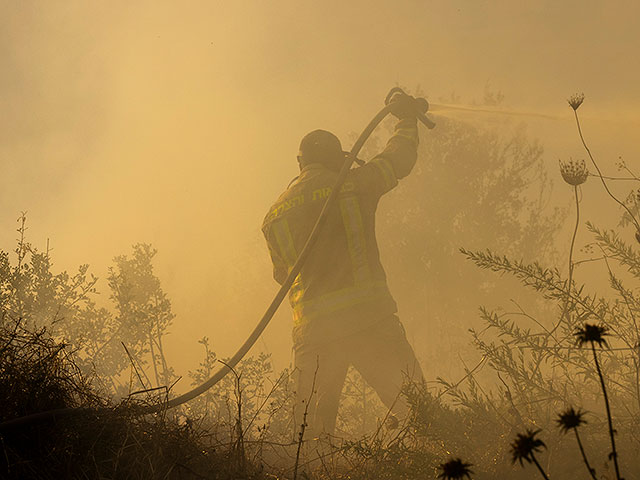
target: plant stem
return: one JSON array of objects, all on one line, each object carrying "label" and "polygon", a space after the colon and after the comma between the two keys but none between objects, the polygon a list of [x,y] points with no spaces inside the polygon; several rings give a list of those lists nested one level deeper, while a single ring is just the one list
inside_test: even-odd
[{"label": "plant stem", "polygon": [[640,224],[628,207],[614,195],[612,193],[609,189],[603,175],[598,166],[590,150],[587,145],[582,133],[581,127],[577,113],[577,109],[574,109],[574,114],[576,121],[578,131],[581,141],[591,160],[598,173],[598,175],[606,191],[611,198],[626,210],[635,226],[638,232],[640,230]]},{"label": "plant stem", "polygon": [[573,429],[575,434],[578,445],[584,461],[587,468],[593,480],[597,480],[597,478],[595,474],[595,469],[592,468],[589,463],[581,441],[579,436],[578,429],[574,427]]},{"label": "plant stem", "polygon": [[615,433],[613,428],[608,396],[606,389],[602,372],[599,363],[595,347],[595,343],[591,340],[591,345],[596,367],[599,376],[604,397],[607,416],[608,421],[608,425],[612,448],[611,457],[613,458],[616,475],[616,480],[621,480],[618,464],[617,456],[617,452],[615,444]]},{"label": "plant stem", "polygon": [[548,338],[554,333],[563,321],[567,313],[569,301],[570,301],[574,266],[573,261],[573,253],[580,220],[580,213],[578,191],[578,186],[574,184],[574,189],[576,208],[576,221],[571,241],[569,255],[569,263],[567,291],[568,296],[564,303],[563,309],[560,318],[547,335]]},{"label": "plant stem", "polygon": [[148,331],[148,341],[150,350],[151,362],[152,363],[156,381],[156,386],[160,386],[160,380],[156,363],[156,356],[155,351],[153,345],[152,335],[152,331]]},{"label": "plant stem", "polygon": [[235,375],[234,392],[236,398],[237,416],[235,423],[235,428],[237,435],[237,440],[232,442],[237,472],[244,478],[246,475],[246,458],[244,446],[244,433],[242,421],[242,390],[240,381],[241,375],[236,372],[234,368],[222,360],[217,361],[226,366]]},{"label": "plant stem", "polygon": [[537,467],[544,479],[549,480],[549,478],[544,470],[537,460],[532,451],[531,453],[531,458],[534,463]]},{"label": "plant stem", "polygon": [[293,474],[293,480],[297,480],[297,476],[302,445],[304,440],[304,435],[307,425],[307,417],[311,400],[314,393],[318,370],[319,368],[319,358],[317,358],[316,370],[315,370],[310,393],[306,403],[303,415],[302,424],[300,425],[300,429],[297,448]]},{"label": "plant stem", "polygon": [[576,221],[570,247],[569,258],[569,267],[568,286],[569,292],[571,289],[574,265],[572,260],[576,237],[579,226],[580,216],[579,202],[578,193],[578,186],[574,186],[574,190],[576,205]]},{"label": "plant stem", "polygon": [[[124,343],[124,342],[121,341],[122,346],[123,346],[133,368],[143,389],[147,388],[138,369],[136,365],[133,357]],[[150,383],[151,385],[151,383],[147,377],[147,379]],[[144,374],[144,369],[143,372]],[[145,376],[146,378],[146,373]]]}]

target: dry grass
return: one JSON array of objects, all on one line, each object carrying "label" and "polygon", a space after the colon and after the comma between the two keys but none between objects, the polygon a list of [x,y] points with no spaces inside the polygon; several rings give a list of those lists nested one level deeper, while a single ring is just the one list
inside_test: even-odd
[{"label": "dry grass", "polygon": [[[140,406],[144,403],[161,401],[161,397],[148,396],[143,400],[129,398],[118,405],[113,405],[96,395],[89,383],[80,373],[67,353],[66,346],[51,339],[45,330],[30,332],[24,329],[20,320],[13,320],[4,315],[0,330],[0,403],[0,423],[41,412],[62,409],[62,414],[50,415],[12,426],[0,427],[0,477],[10,479],[110,478],[133,479],[172,479],[195,478],[221,479],[234,478],[263,478],[249,463],[233,461],[234,450],[209,450],[202,434],[194,429],[190,422],[181,423],[168,412],[142,415]],[[242,465],[242,471],[237,471],[237,465]]]}]

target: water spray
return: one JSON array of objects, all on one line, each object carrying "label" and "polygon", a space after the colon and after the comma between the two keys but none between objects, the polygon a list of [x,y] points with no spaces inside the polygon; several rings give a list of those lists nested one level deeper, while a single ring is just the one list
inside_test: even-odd
[{"label": "water spray", "polygon": [[430,110],[435,112],[440,111],[444,112],[449,111],[459,111],[477,113],[514,116],[522,116],[543,118],[545,119],[556,120],[560,117],[551,115],[533,112],[513,110],[495,109],[471,105],[453,104],[436,104],[430,103]]}]

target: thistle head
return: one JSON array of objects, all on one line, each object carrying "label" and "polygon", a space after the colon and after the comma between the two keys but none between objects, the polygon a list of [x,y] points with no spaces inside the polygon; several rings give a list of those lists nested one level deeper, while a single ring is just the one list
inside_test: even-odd
[{"label": "thistle head", "polygon": [[588,423],[584,419],[584,413],[580,409],[577,411],[572,407],[568,407],[567,409],[558,415],[557,423],[562,433],[566,433],[572,429],[576,428],[583,424]]},{"label": "thistle head", "polygon": [[590,343],[607,346],[607,342],[604,338],[607,334],[608,328],[603,325],[598,325],[585,323],[583,327],[577,329],[575,334],[577,343],[580,347],[586,343]]},{"label": "thistle head", "polygon": [[581,159],[577,161],[571,159],[567,162],[559,161],[561,174],[566,183],[573,186],[581,185],[586,182],[589,173],[587,169],[585,161]]},{"label": "thistle head", "polygon": [[511,445],[512,463],[519,461],[522,466],[524,461],[525,459],[528,463],[532,463],[534,453],[539,452],[542,448],[546,448],[545,442],[535,437],[541,430],[530,430],[528,428],[525,434],[517,434],[516,438]]},{"label": "thistle head", "polygon": [[572,109],[575,111],[580,107],[583,102],[585,98],[584,92],[579,94],[575,94],[573,95],[567,100]]},{"label": "thistle head", "polygon": [[459,480],[465,478],[471,479],[470,475],[474,472],[470,468],[472,464],[464,462],[459,458],[454,458],[445,463],[439,465],[442,472],[438,477],[439,479],[448,480]]}]

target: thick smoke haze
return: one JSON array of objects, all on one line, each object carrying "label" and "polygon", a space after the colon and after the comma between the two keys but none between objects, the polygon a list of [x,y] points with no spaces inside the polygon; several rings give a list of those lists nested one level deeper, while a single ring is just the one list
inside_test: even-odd
[{"label": "thick smoke haze", "polygon": [[[524,2],[498,1],[280,1],[266,2],[85,2],[0,2],[0,226],[0,249],[13,250],[20,211],[28,211],[30,242],[42,250],[49,238],[55,269],[72,270],[86,262],[101,279],[102,302],[109,303],[105,275],[114,255],[129,254],[133,243],[148,242],[157,247],[156,268],[176,315],[167,346],[169,359],[181,376],[195,367],[201,355],[196,341],[206,334],[221,357],[232,354],[258,320],[276,290],[267,251],[259,228],[268,207],[298,172],[295,158],[300,137],[317,127],[331,130],[341,138],[345,147],[379,109],[387,91],[396,84],[419,90],[435,105],[456,97],[465,104],[482,103],[485,92],[502,92],[504,109],[547,115],[552,118],[520,116],[507,117],[433,109],[434,121],[444,114],[490,128],[526,128],[529,137],[541,140],[550,178],[560,182],[557,159],[585,158],[566,98],[577,91],[587,94],[582,110],[584,129],[606,173],[616,174],[615,163],[621,155],[630,166],[638,165],[640,70],[637,2],[557,1]],[[285,304],[256,347],[271,352],[280,367],[289,363],[291,312]],[[613,208],[594,183],[583,204],[593,219],[599,207]],[[565,209],[571,205],[571,191],[554,191],[553,201]],[[416,344],[425,326],[408,325],[409,336]],[[381,244],[384,263],[394,262],[392,253]],[[390,197],[384,209],[406,208]],[[429,131],[421,130],[421,142],[429,142]]]}]

